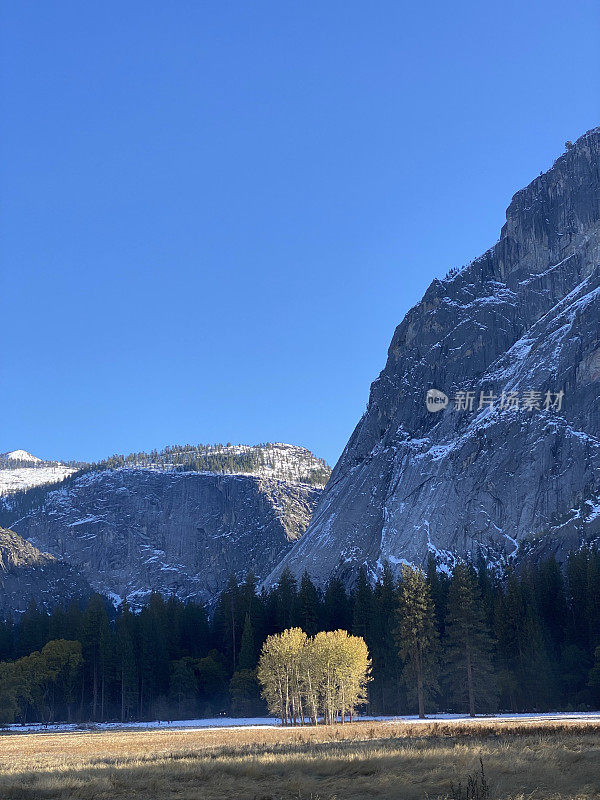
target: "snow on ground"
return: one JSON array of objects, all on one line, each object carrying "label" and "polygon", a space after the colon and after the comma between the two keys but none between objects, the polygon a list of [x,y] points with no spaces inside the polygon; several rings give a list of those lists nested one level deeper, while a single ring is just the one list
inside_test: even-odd
[{"label": "snow on ground", "polygon": [[64,465],[56,465],[54,466],[32,467],[24,467],[9,469],[0,469],[0,495],[5,494],[9,494],[43,484],[52,484],[61,482],[62,480],[72,474],[75,470]]},{"label": "snow on ground", "polygon": [[[256,453],[259,457],[260,463],[249,471],[235,470],[226,474],[246,476],[256,476],[296,483],[302,483],[320,476],[323,471],[328,475],[330,470],[324,460],[318,458],[311,452],[305,448],[284,443],[270,443],[261,445],[214,445],[208,451],[207,455],[240,455]],[[181,463],[170,463],[169,455],[161,454],[162,459],[160,463],[149,463],[144,460],[141,464],[134,461],[125,465],[122,469],[149,469],[157,471],[181,471]],[[209,471],[203,473],[193,470],[194,474],[216,474]]]},{"label": "snow on ground", "polygon": [[[71,732],[84,731],[151,730],[178,729],[188,731],[226,728],[233,729],[279,728],[282,723],[271,717],[244,718],[218,717],[213,718],[171,721],[159,721],[120,723],[116,722],[80,724],[57,723],[45,725],[37,723],[23,725],[13,724],[0,727],[1,733]],[[392,724],[405,723],[416,724],[425,724],[433,722],[463,723],[490,722],[503,722],[578,721],[594,723],[600,723],[600,711],[596,712],[560,712],[538,713],[518,713],[471,717],[458,714],[432,714],[421,720],[416,716],[360,716],[357,721],[368,721]]]}]

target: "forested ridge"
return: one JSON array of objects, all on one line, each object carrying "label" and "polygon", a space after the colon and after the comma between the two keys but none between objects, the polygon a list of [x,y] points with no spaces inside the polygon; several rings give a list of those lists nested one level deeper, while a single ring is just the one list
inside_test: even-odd
[{"label": "forested ridge", "polygon": [[98,467],[110,469],[127,466],[138,467],[178,468],[193,471],[221,472],[226,473],[242,471],[253,472],[264,462],[259,447],[251,449],[236,449],[229,442],[226,445],[217,444],[179,445],[168,446],[162,450],[142,451],[125,455],[114,455],[99,463]]},{"label": "forested ridge", "polygon": [[[273,456],[280,449],[286,455],[286,450],[303,452],[298,469],[302,482],[317,486],[325,486],[331,471],[325,461],[302,449],[265,443],[249,446],[226,444],[203,444],[170,445],[161,450],[141,451],[128,454],[115,454],[104,460],[87,464],[73,462],[69,464],[77,471],[59,481],[12,492],[0,500],[0,525],[7,528],[33,510],[42,507],[48,493],[60,489],[69,489],[85,474],[111,469],[132,468],[197,472],[206,472],[214,474],[259,473],[262,468],[273,466]],[[57,462],[39,462],[44,465],[61,463]],[[22,465],[32,467],[31,462]],[[11,468],[18,462],[11,462]]]},{"label": "forested ridge", "polygon": [[600,553],[594,548],[584,548],[571,553],[563,569],[553,558],[497,575],[480,559],[476,565],[458,563],[451,577],[437,571],[432,557],[425,573],[407,568],[397,583],[388,568],[373,588],[362,571],[351,594],[336,577],[320,593],[306,573],[299,583],[285,571],[276,587],[259,593],[253,575],[240,585],[232,578],[210,617],[203,606],[153,594],[140,612],[134,615],[125,601],[117,613],[103,597],[94,594],[82,609],[76,602],[47,614],[32,604],[19,620],[0,623],[0,721],[11,722],[67,720],[87,721],[169,719],[230,714],[243,716],[267,713],[256,674],[262,645],[268,636],[298,627],[310,637],[322,631],[346,631],[365,640],[372,665],[372,679],[368,685],[368,713],[387,714],[444,711],[468,712],[569,710],[597,708],[600,704]]}]

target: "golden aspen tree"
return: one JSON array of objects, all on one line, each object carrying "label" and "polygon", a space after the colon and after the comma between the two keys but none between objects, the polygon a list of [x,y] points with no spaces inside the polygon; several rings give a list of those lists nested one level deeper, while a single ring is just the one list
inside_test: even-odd
[{"label": "golden aspen tree", "polygon": [[286,629],[283,633],[267,637],[261,652],[257,675],[262,687],[262,694],[267,703],[270,712],[280,717],[283,724],[293,724],[303,721],[301,688],[302,682],[301,670],[303,650],[307,639],[306,634],[300,628]]}]

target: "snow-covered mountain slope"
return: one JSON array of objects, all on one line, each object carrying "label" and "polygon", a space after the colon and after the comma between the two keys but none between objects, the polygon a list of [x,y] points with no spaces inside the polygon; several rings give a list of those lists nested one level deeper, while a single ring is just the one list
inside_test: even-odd
[{"label": "snow-covered mountain slope", "polygon": [[0,458],[4,458],[8,461],[27,462],[25,463],[38,464],[43,460],[22,449],[17,450],[11,451],[0,455]]},{"label": "snow-covered mountain slope", "polygon": [[182,470],[220,474],[253,475],[296,483],[306,483],[323,487],[328,480],[331,470],[324,460],[318,458],[305,448],[283,443],[267,443],[256,445],[235,445],[231,444],[170,446],[160,451],[133,453],[127,456],[114,456],[95,466],[103,468],[128,467],[139,467],[162,470]]},{"label": "snow-covered mountain slope", "polygon": [[73,474],[77,470],[63,465],[51,465],[53,466],[27,467],[22,467],[11,469],[0,469],[0,495],[12,493],[25,490],[29,488],[42,485],[59,483],[67,477]]},{"label": "snow-covered mountain slope", "polygon": [[[96,590],[118,599],[127,596],[131,603],[141,602],[151,589],[210,602],[223,589],[231,573],[242,579],[249,570],[264,578],[307,527],[329,468],[305,449],[282,444],[253,447],[210,448],[208,462],[193,460],[196,468],[211,464],[221,472],[185,470],[180,462],[180,454],[137,454],[135,458],[115,457],[117,463],[129,464],[112,469],[90,470],[69,479],[63,487],[47,491],[20,519],[11,520],[11,527],[35,545],[75,566]],[[147,466],[133,466],[134,461]]]},{"label": "snow-covered mountain slope", "polygon": [[18,449],[0,455],[0,495],[5,495],[25,490],[32,487],[58,483],[75,472],[75,468],[57,461],[45,461],[24,450]]},{"label": "snow-covered mountain slope", "polygon": [[245,453],[256,453],[258,462],[256,468],[247,472],[241,471],[236,474],[253,474],[262,477],[294,483],[307,483],[317,486],[323,487],[329,478],[331,471],[325,461],[317,458],[307,449],[283,443],[274,443],[250,447],[241,445],[224,448],[234,452]]},{"label": "snow-covered mountain slope", "polygon": [[[493,560],[526,552],[564,554],[570,546],[599,536],[597,506],[600,489],[600,127],[582,136],[550,169],[513,197],[498,243],[470,265],[442,280],[435,280],[395,331],[384,370],[372,386],[367,411],[357,426],[331,476],[308,531],[268,579],[274,582],[286,565],[298,576],[306,569],[321,583],[332,573],[353,574],[363,564],[375,576],[386,560],[398,573],[404,562],[423,563],[431,552],[442,566],[480,550]],[[436,404],[426,405],[426,393],[434,388],[447,396],[447,403]]]}]

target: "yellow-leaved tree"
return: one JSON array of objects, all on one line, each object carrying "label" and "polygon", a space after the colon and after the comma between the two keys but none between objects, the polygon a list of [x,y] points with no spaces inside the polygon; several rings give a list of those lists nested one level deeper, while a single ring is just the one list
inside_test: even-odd
[{"label": "yellow-leaved tree", "polygon": [[284,724],[292,724],[303,719],[302,694],[300,687],[304,648],[306,644],[307,636],[301,628],[291,628],[280,634],[267,637],[262,648],[257,674],[262,687],[262,694],[266,701],[271,714],[279,716]]},{"label": "yellow-leaved tree", "polygon": [[299,627],[268,637],[263,646],[258,671],[258,676],[270,713],[280,717],[284,724],[303,724],[307,715],[315,725],[321,715],[327,725],[337,720],[344,722],[347,717],[351,720],[356,713],[357,707],[367,702],[366,686],[370,678],[371,664],[366,644],[362,638],[349,635],[346,631],[322,632],[309,639]]}]

